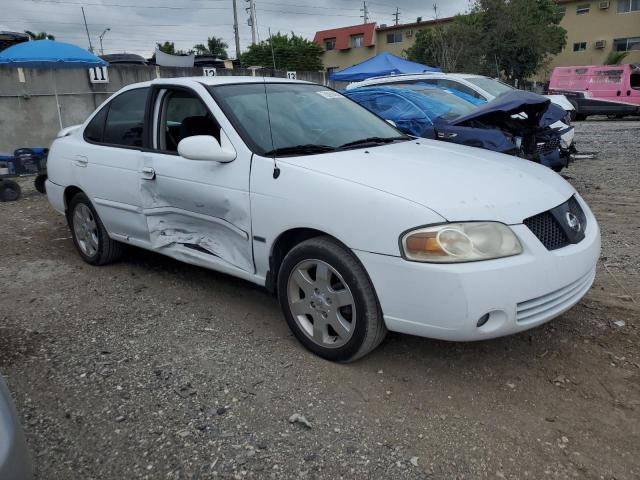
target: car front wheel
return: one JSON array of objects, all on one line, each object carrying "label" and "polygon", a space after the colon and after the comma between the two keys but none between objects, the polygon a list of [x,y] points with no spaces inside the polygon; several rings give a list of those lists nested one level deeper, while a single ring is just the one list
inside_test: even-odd
[{"label": "car front wheel", "polygon": [[104,265],[115,261],[120,258],[123,252],[123,245],[111,239],[89,199],[84,193],[77,193],[72,199],[69,206],[67,216],[69,225],[74,243],[82,258],[88,263],[94,265]]},{"label": "car front wheel", "polygon": [[321,357],[336,361],[353,361],[365,355],[380,344],[387,332],[373,286],[364,268],[351,251],[330,237],[316,237],[300,243],[287,254],[281,265],[278,276],[278,295],[284,314],[293,333],[304,346]]}]

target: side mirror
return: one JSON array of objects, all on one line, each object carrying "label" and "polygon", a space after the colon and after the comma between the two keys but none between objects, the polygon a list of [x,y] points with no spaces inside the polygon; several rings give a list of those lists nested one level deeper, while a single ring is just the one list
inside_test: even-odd
[{"label": "side mirror", "polygon": [[223,143],[227,144],[223,148],[215,137],[207,135],[198,135],[185,138],[178,143],[178,154],[188,160],[209,161],[214,161],[222,163],[227,163],[233,161],[237,156],[236,152],[228,141]]}]

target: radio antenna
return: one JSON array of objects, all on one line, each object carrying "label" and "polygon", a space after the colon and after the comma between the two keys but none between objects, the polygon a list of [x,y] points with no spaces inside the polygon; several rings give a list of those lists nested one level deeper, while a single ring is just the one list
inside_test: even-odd
[{"label": "radio antenna", "polygon": [[266,79],[267,78],[263,77],[263,83],[265,94],[265,98],[267,113],[269,128],[270,137],[272,146],[274,167],[273,174],[273,178],[276,179],[280,176],[280,170],[277,164],[275,146],[273,136],[273,132],[271,123],[269,105],[267,89],[266,83]]}]

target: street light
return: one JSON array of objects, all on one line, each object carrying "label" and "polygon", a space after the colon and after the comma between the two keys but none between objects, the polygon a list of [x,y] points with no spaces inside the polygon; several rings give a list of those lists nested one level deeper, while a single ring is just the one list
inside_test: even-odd
[{"label": "street light", "polygon": [[101,55],[104,55],[103,44],[103,38],[106,33],[110,31],[110,28],[106,28],[99,36],[100,46]]}]

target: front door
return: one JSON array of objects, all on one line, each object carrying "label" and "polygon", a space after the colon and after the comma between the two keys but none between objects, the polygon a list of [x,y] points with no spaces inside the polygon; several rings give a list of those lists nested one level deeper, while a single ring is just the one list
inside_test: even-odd
[{"label": "front door", "polygon": [[195,135],[212,135],[224,146],[229,140],[217,121],[210,104],[214,101],[205,90],[199,92],[181,87],[159,86],[152,93],[153,117],[152,150],[145,155],[141,187],[143,210],[147,223],[150,241],[153,248],[169,255],[183,259],[195,258],[200,263],[229,266],[251,273],[255,272],[252,251],[249,188],[250,158],[239,155],[234,161],[227,163],[188,160],[180,156],[177,151],[178,144],[184,138]]}]

